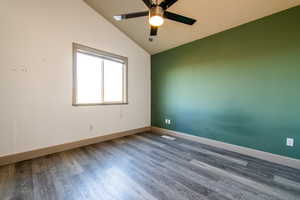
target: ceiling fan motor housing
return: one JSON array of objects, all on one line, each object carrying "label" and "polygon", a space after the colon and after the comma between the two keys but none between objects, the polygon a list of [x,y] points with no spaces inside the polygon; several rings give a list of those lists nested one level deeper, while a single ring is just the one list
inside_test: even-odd
[{"label": "ceiling fan motor housing", "polygon": [[149,16],[150,18],[154,16],[158,16],[163,17],[164,13],[164,12],[163,8],[159,6],[155,6],[155,7],[150,8]]}]

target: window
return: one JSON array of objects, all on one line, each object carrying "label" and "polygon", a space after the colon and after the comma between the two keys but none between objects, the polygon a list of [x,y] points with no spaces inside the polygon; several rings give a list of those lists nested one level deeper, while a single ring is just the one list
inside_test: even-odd
[{"label": "window", "polygon": [[127,58],[109,53],[97,50],[77,44],[73,44],[73,56],[74,74],[73,81],[74,79],[73,104],[74,106],[87,105],[95,105],[118,104],[127,104],[127,62],[128,64]]}]

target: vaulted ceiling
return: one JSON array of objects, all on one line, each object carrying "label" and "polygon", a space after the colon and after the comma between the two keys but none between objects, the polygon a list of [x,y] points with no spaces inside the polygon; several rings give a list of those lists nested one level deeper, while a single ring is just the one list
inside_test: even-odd
[{"label": "vaulted ceiling", "polygon": [[142,0],[83,0],[104,17],[115,25],[143,48],[152,54],[158,53],[177,46],[232,28],[248,22],[252,21],[295,6],[300,5],[300,0],[215,0],[179,0],[168,10],[170,11],[199,20],[192,26],[190,26],[172,21],[166,20],[162,27],[159,28],[158,35],[153,42],[149,42],[149,32],[150,34],[148,19],[147,17],[143,17],[119,21],[115,21],[113,16],[118,14],[142,11],[148,10]]}]

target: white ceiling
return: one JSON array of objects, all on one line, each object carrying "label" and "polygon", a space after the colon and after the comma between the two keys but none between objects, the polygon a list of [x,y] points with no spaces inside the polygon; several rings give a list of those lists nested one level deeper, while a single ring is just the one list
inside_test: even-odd
[{"label": "white ceiling", "polygon": [[142,0],[84,0],[99,13],[114,24],[142,47],[150,53],[153,54],[199,39],[240,25],[272,14],[295,6],[300,5],[300,0],[179,0],[168,10],[170,11],[199,20],[192,26],[190,26],[172,21],[166,20],[163,26],[158,30],[158,35],[153,42],[149,42],[148,38],[150,33],[148,19],[147,17],[143,17],[120,21],[114,21],[113,16],[118,14],[134,12],[147,10],[147,9]]}]

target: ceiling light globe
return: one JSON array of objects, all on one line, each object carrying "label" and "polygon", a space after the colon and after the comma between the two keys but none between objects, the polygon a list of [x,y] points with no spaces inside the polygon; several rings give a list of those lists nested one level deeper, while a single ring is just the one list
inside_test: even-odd
[{"label": "ceiling light globe", "polygon": [[149,21],[150,25],[158,27],[159,26],[163,25],[164,21],[163,17],[159,16],[154,16],[150,17]]}]

